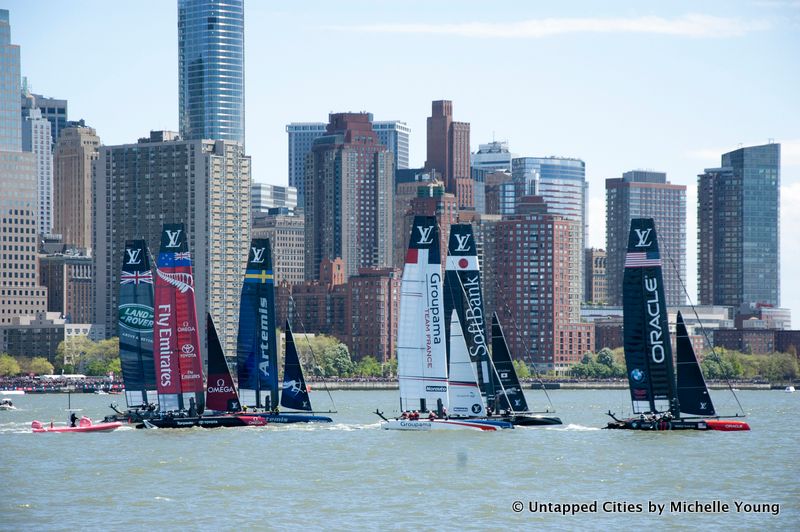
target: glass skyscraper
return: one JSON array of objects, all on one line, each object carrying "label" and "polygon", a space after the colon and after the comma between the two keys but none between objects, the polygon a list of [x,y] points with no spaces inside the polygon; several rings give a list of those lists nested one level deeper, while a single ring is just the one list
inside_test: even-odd
[{"label": "glass skyscraper", "polygon": [[548,213],[562,216],[567,219],[576,221],[580,224],[579,239],[570,250],[572,259],[579,265],[578,279],[570,279],[570,283],[578,283],[581,294],[583,289],[583,266],[586,235],[588,231],[587,219],[588,184],[585,178],[585,162],[579,159],[556,157],[521,157],[512,159],[512,179],[515,184],[517,203],[522,196],[534,194],[543,197],[547,205]]},{"label": "glass skyscraper", "polygon": [[698,176],[698,268],[700,303],[733,306],[737,312],[742,304],[764,304],[774,306],[780,306],[779,235],[780,172],[780,144],[772,143],[765,145],[741,148],[722,155],[721,167],[708,169]]},{"label": "glass skyscraper", "polygon": [[245,133],[244,98],[244,13],[243,0],[178,0],[180,132],[181,138],[185,140],[211,139],[216,140],[231,140],[244,144]]},{"label": "glass skyscraper", "polygon": [[9,11],[1,8],[0,13],[0,73],[4,74],[0,78],[0,150],[17,152],[21,151],[22,141],[20,103],[20,49],[18,45],[11,44],[11,35]]}]

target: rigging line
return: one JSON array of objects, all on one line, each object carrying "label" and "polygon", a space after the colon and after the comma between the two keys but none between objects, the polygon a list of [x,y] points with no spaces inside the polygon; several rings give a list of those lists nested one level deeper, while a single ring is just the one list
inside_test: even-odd
[{"label": "rigging line", "polygon": [[[300,316],[295,311],[294,315],[303,331],[303,335],[308,347],[313,363],[317,366],[321,367],[318,362],[315,356],[302,320]],[[332,405],[336,409],[335,401],[334,400],[325,380],[322,381],[325,390],[328,395]],[[295,301],[290,291],[289,293],[289,302],[292,306],[296,308]],[[287,318],[289,313],[287,307]]]},{"label": "rigging line", "polygon": [[[720,368],[722,368],[722,360],[716,352],[713,344],[710,340],[708,333],[699,317],[691,297],[688,292],[678,269],[668,250],[664,247],[664,252],[673,269],[677,274],[678,280],[697,321],[703,333],[704,338],[711,349],[711,353],[715,361],[720,364]],[[723,372],[723,376],[742,414],[746,413],[745,412],[733,388],[732,384],[728,378],[727,372]],[[677,329],[676,331],[676,340],[677,338]]]},{"label": "rigging line", "polygon": [[[511,412],[516,413],[512,405],[507,392],[503,384],[492,358],[488,356],[488,345],[487,348],[487,358],[491,367],[491,370],[497,378],[497,383],[499,384]],[[466,291],[460,276],[456,272],[456,276],[463,296],[465,301],[469,301],[469,297],[467,296]],[[491,398],[496,409],[497,395],[495,391],[495,397]],[[471,364],[473,371],[476,371],[476,364]],[[484,332],[484,340],[487,336]],[[521,389],[519,393],[524,393]],[[489,399],[487,395],[487,404]],[[485,318],[484,323],[485,325]]]},{"label": "rigging line", "polygon": [[[510,318],[515,330],[517,337],[524,347],[523,354],[523,361],[529,353],[530,346],[525,341],[522,337],[519,326],[518,326],[515,318],[507,302],[507,298],[502,297],[506,313]],[[531,356],[530,361],[531,367],[533,370],[536,381],[540,384],[544,393],[553,412],[556,412],[546,387],[536,367],[536,365]],[[496,288],[505,294],[505,290],[501,288],[497,280],[496,275],[491,275]]]}]

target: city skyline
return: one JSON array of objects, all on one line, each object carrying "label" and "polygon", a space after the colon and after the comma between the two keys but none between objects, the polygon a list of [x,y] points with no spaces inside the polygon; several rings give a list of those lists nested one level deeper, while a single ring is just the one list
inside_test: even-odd
[{"label": "city skyline", "polygon": [[[800,115],[800,104],[793,95],[800,73],[787,67],[800,40],[796,31],[800,10],[791,2],[708,2],[701,6],[681,1],[653,10],[632,2],[620,2],[591,17],[589,3],[550,6],[507,1],[501,10],[475,2],[411,3],[407,5],[309,2],[291,6],[246,2],[247,153],[253,157],[253,181],[286,185],[286,123],[325,120],[329,112],[368,111],[384,120],[402,120],[411,128],[409,167],[421,167],[425,160],[425,123],[432,100],[453,100],[458,120],[471,123],[471,151],[492,140],[508,140],[510,151],[520,157],[563,156],[584,159],[589,187],[588,246],[605,247],[604,180],[636,167],[666,172],[672,183],[687,185],[687,282],[691,298],[696,302],[696,175],[719,165],[721,155],[739,147],[765,144],[771,137],[782,144],[781,306],[800,310],[800,283],[790,276],[800,256],[788,229],[800,222],[800,214],[790,207],[800,199],[800,132],[791,117]],[[14,41],[22,50],[22,71],[35,93],[70,101],[70,119],[85,118],[107,145],[131,143],[154,128],[178,130],[177,5],[171,1],[120,5],[110,12],[99,2],[80,2],[66,10],[52,2],[10,2]],[[319,61],[318,49],[330,43],[361,50],[354,58],[339,53],[337,61]],[[369,67],[369,84],[347,84],[349,70]],[[98,57],[77,64],[86,41],[95,41]],[[143,41],[137,31],[144,24],[154,37]],[[362,47],[364,39],[377,39],[381,46]],[[125,107],[124,120],[112,109]]]}]

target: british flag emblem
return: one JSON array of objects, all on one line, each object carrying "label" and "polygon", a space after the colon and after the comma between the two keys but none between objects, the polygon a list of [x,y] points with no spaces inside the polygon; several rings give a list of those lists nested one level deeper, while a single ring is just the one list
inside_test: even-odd
[{"label": "british flag emblem", "polygon": [[120,283],[123,284],[135,284],[137,285],[141,283],[153,284],[152,272],[150,270],[142,272],[121,272]]},{"label": "british flag emblem", "polygon": [[176,252],[175,255],[175,260],[191,260],[190,252],[186,251],[188,252]]}]

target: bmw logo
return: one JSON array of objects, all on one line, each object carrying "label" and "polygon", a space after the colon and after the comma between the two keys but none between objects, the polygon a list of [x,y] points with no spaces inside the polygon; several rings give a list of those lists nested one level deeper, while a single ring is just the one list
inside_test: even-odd
[{"label": "bmw logo", "polygon": [[643,371],[639,369],[635,369],[630,372],[631,379],[637,382],[640,382],[644,380],[644,376],[645,376]]}]

